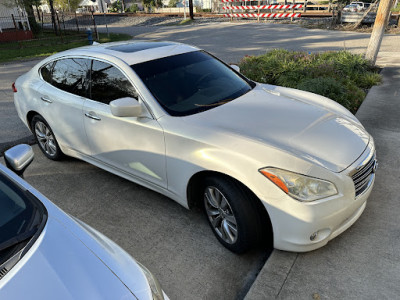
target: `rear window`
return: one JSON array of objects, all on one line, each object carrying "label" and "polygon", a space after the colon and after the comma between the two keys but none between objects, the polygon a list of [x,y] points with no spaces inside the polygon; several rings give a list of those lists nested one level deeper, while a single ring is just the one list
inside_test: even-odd
[{"label": "rear window", "polygon": [[52,68],[54,64],[54,62],[51,62],[42,67],[40,71],[42,76],[42,77],[46,82],[51,83],[51,78]]},{"label": "rear window", "polygon": [[57,60],[52,71],[51,80],[51,84],[56,87],[67,92],[83,97],[87,97],[88,91],[89,79],[90,65],[91,61],[90,59],[74,58],[70,58],[66,59]]}]

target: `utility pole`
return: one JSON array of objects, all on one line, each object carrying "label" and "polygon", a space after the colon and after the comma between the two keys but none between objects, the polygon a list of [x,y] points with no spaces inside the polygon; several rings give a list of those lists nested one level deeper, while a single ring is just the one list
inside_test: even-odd
[{"label": "utility pole", "polygon": [[368,47],[366,53],[365,58],[375,65],[377,57],[385,30],[387,24],[389,19],[390,10],[392,2],[391,0],[381,0],[378,9],[373,29],[370,39]]}]

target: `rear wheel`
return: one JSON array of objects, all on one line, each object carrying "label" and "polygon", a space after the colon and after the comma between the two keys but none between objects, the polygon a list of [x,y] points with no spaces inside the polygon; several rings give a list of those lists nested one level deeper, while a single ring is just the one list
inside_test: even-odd
[{"label": "rear wheel", "polygon": [[35,115],[32,119],[31,123],[31,127],[39,147],[46,157],[53,160],[59,160],[62,156],[62,152],[55,137],[53,132],[48,124],[44,119],[44,118],[39,115]]},{"label": "rear wheel", "polygon": [[253,247],[258,241],[262,227],[259,214],[255,208],[252,197],[242,186],[234,181],[227,178],[211,177],[204,180],[203,189],[203,199],[205,211],[211,228],[219,241],[227,248],[233,252],[238,253],[242,253]]}]

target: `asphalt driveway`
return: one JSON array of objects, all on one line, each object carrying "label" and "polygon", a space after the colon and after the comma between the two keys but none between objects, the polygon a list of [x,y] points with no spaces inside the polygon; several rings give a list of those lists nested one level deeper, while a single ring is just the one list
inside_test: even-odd
[{"label": "asphalt driveway", "polygon": [[203,213],[200,209],[189,211],[173,201],[159,194],[81,161],[71,158],[58,162],[47,160],[35,144],[35,159],[24,175],[26,180],[66,212],[80,219],[109,237],[147,267],[160,281],[163,288],[171,299],[243,299],[269,254],[269,250],[258,249],[241,256],[231,253],[218,243],[211,230]]}]

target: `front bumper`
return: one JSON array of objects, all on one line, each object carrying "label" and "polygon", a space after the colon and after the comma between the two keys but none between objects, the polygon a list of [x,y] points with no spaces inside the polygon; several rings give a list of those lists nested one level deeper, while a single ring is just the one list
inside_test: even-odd
[{"label": "front bumper", "polygon": [[[367,150],[354,164],[340,174],[336,175],[341,179],[339,191],[338,195],[312,202],[300,202],[291,198],[290,196],[281,193],[279,197],[268,197],[268,201],[263,201],[264,205],[268,211],[273,229],[274,247],[281,250],[300,252],[304,252],[317,249],[325,245],[331,240],[341,234],[357,221],[366,207],[366,203],[374,185],[375,177],[375,173],[371,173],[368,187],[360,194],[356,198],[354,184],[351,175],[359,164],[364,161],[369,154]],[[375,151],[372,147],[369,151]]]}]

